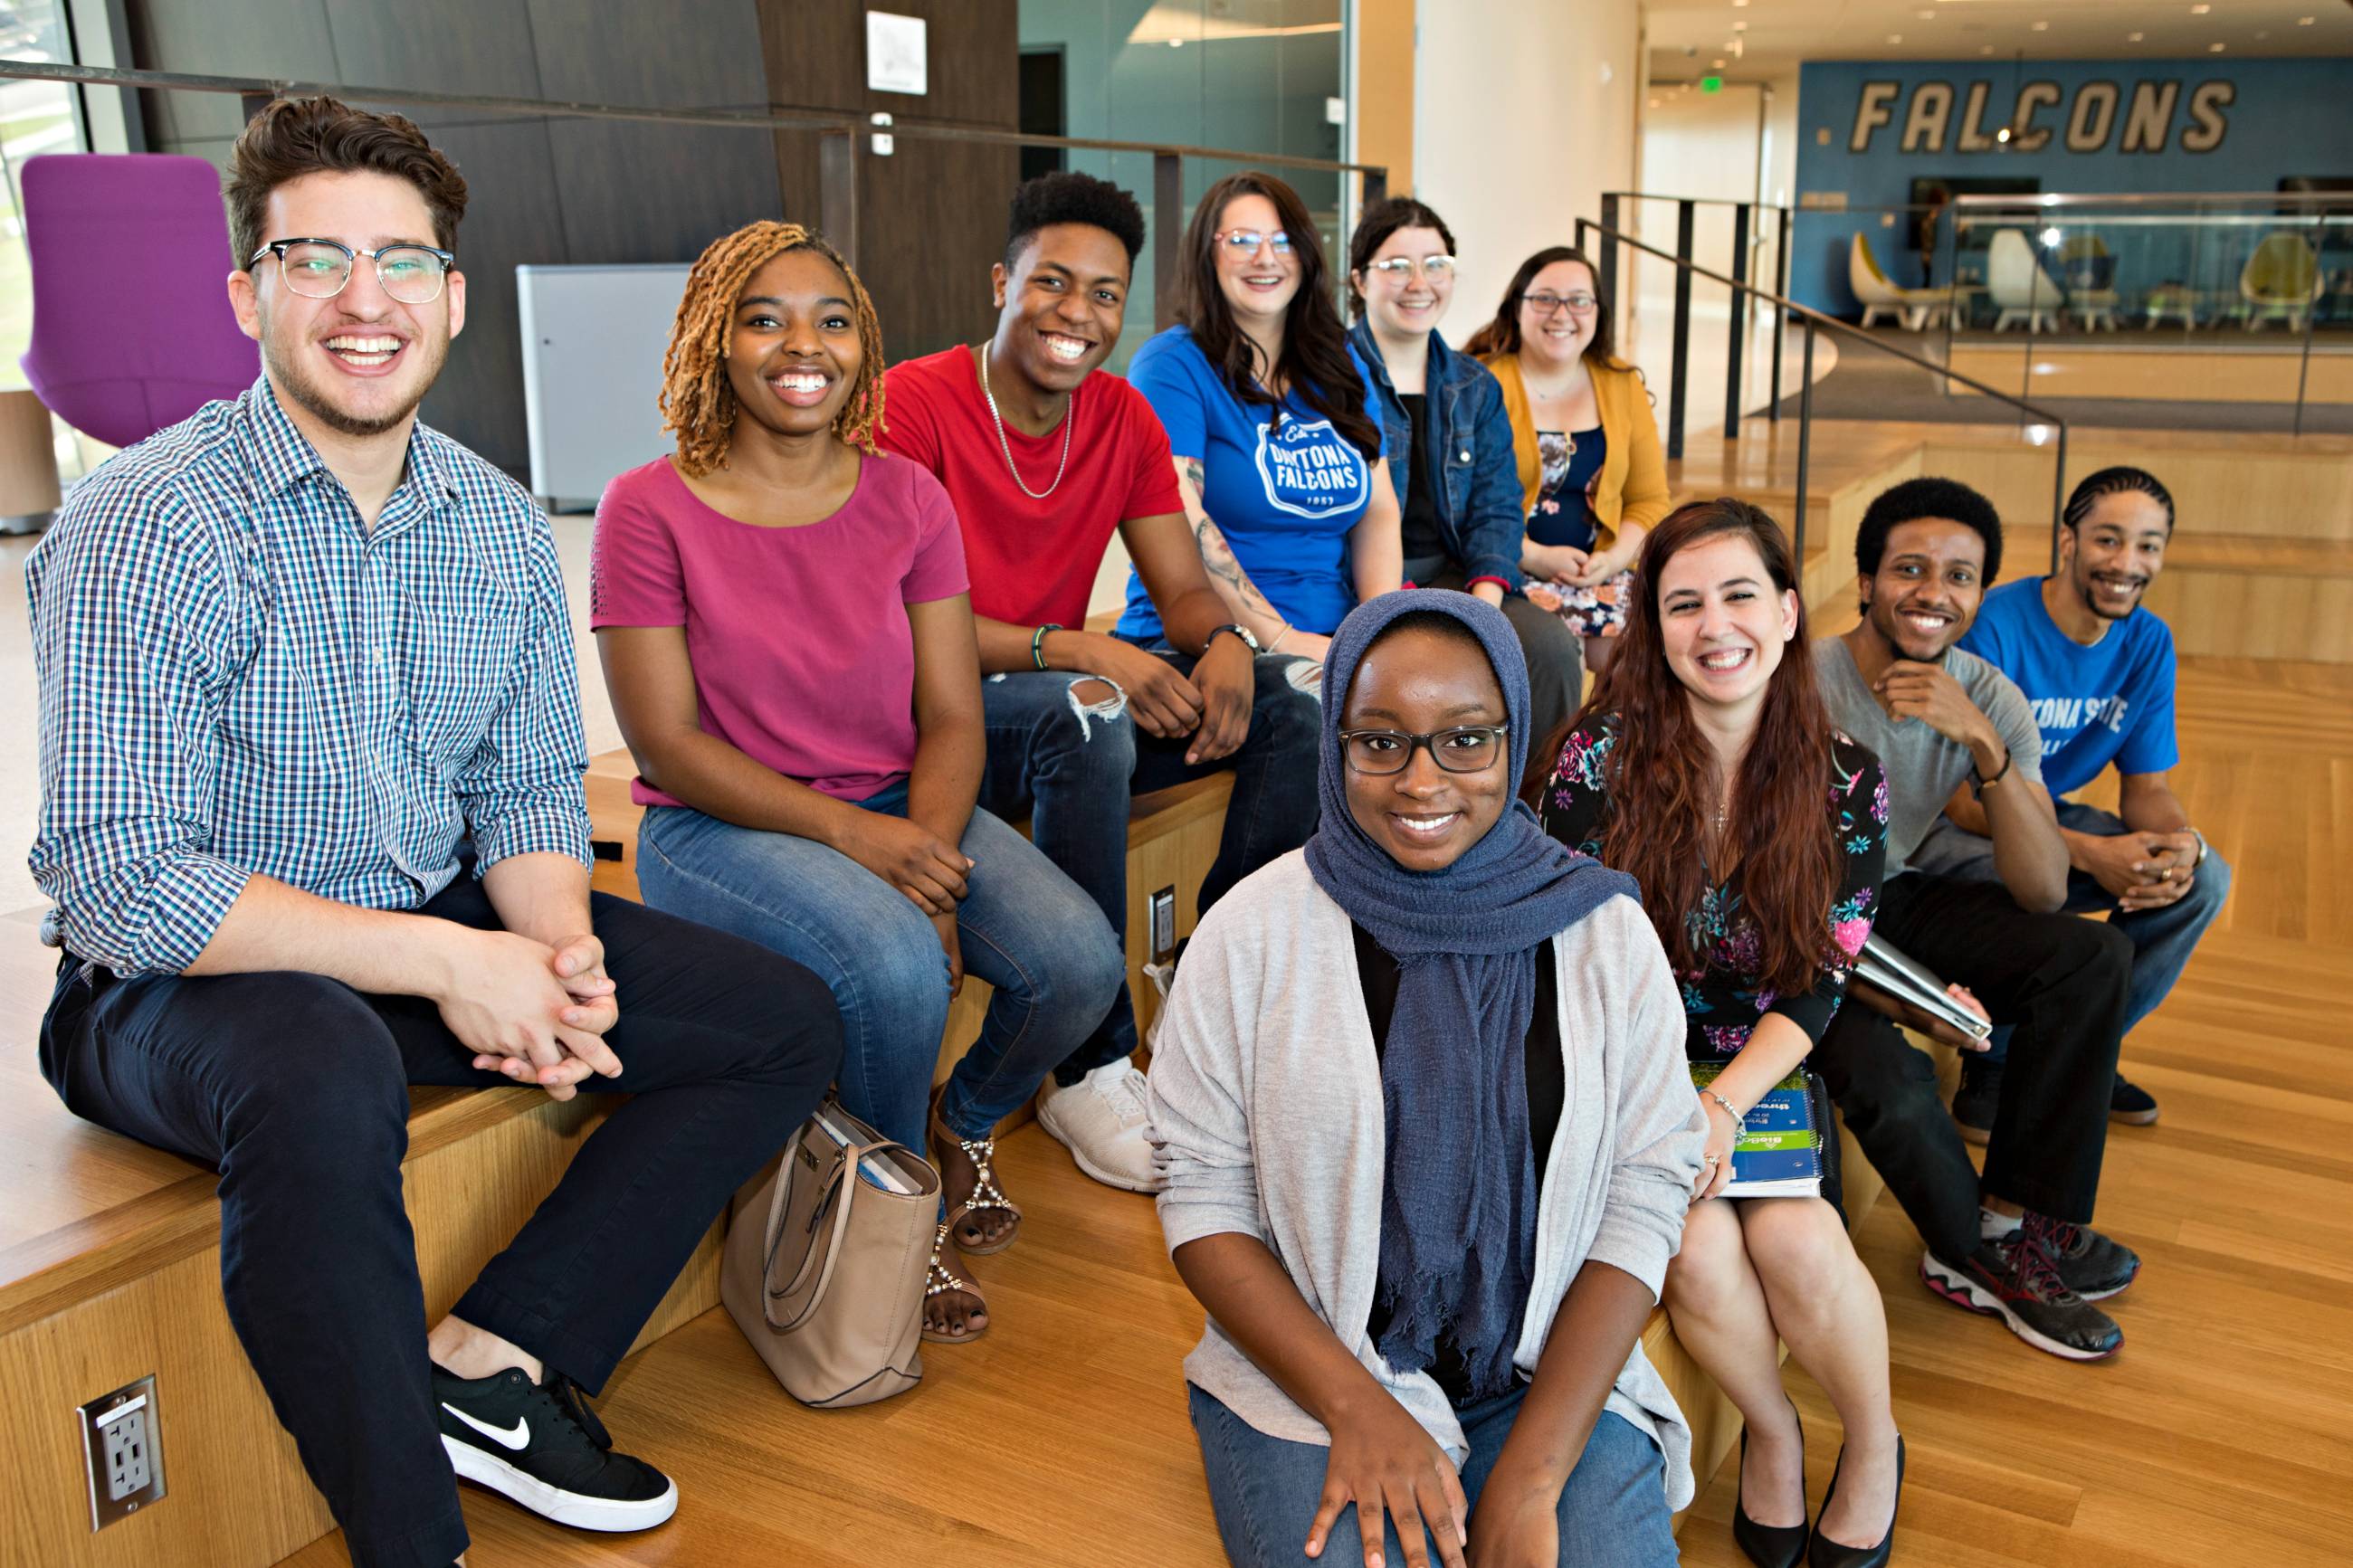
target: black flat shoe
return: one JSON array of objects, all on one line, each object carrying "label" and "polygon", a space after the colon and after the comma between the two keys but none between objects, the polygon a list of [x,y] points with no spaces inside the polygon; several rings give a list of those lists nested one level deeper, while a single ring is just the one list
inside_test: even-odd
[{"label": "black flat shoe", "polygon": [[[1747,1433],[1745,1425],[1741,1436],[1741,1474],[1736,1480],[1736,1509],[1733,1522],[1733,1537],[1749,1561],[1759,1568],[1799,1568],[1805,1559],[1810,1528],[1804,1523],[1790,1527],[1769,1527],[1757,1523],[1746,1515],[1738,1493],[1738,1485],[1745,1480],[1745,1459]],[[1801,1455],[1803,1445],[1801,1419],[1798,1420]],[[1793,1420],[1799,1417],[1792,1403]]]},{"label": "black flat shoe", "polygon": [[[1815,1531],[1807,1554],[1810,1568],[1881,1568],[1891,1561],[1895,1515],[1899,1511],[1905,1458],[1904,1440],[1899,1433],[1897,1453],[1898,1468],[1895,1504],[1885,1536],[1877,1545],[1869,1547],[1852,1546],[1832,1541]],[[1837,1489],[1838,1468],[1834,1468],[1833,1479],[1823,1502],[1822,1516],[1827,1516]],[[1843,1448],[1842,1445],[1838,1467],[1842,1467]]]}]

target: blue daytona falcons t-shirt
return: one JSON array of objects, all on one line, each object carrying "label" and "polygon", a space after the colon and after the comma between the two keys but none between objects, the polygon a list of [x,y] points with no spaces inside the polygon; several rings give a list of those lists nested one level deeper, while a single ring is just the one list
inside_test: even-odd
[{"label": "blue daytona falcons t-shirt", "polygon": [[[1364,515],[1372,495],[1371,466],[1361,453],[1293,394],[1285,402],[1278,429],[1270,405],[1244,405],[1208,361],[1187,329],[1177,325],[1155,334],[1134,356],[1126,379],[1150,403],[1167,432],[1175,457],[1198,458],[1204,467],[1204,505],[1250,577],[1284,618],[1303,631],[1329,635],[1355,605],[1355,593],[1346,563],[1347,533]],[[1121,636],[1149,642],[1164,635],[1157,612],[1132,568],[1125,608],[1116,628]],[[1374,406],[1366,368],[1350,350],[1369,408]]]},{"label": "blue daytona falcons t-shirt", "polygon": [[2098,776],[2112,761],[2126,774],[2165,772],[2179,761],[2175,732],[2175,651],[2167,624],[2143,607],[2112,624],[2101,641],[2086,648],[2057,627],[2042,600],[2042,578],[2015,581],[1987,595],[1976,621],[1958,646],[1996,666],[2022,690],[2042,738],[2042,778],[2054,797],[2073,794]]}]

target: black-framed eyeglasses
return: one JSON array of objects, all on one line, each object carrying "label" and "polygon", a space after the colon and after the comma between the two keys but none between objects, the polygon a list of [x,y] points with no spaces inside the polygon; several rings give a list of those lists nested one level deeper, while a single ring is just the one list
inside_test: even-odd
[{"label": "black-framed eyeglasses", "polygon": [[1484,770],[1504,755],[1509,735],[1508,725],[1460,726],[1425,734],[1383,730],[1340,731],[1345,757],[1351,770],[1369,776],[1399,773],[1409,766],[1415,748],[1426,747],[1441,771],[1469,774]]},{"label": "black-framed eyeglasses", "polygon": [[374,251],[359,251],[332,239],[310,237],[269,241],[255,252],[246,265],[249,269],[269,254],[278,257],[285,284],[293,293],[313,299],[335,298],[349,283],[357,259],[364,256],[373,262],[379,283],[389,298],[405,304],[427,304],[440,296],[455,258],[452,251],[408,243],[386,246]]},{"label": "black-framed eyeglasses", "polygon": [[1574,314],[1582,315],[1592,312],[1598,306],[1598,298],[1591,293],[1578,292],[1564,295],[1544,291],[1524,295],[1523,302],[1542,319],[1550,317],[1565,307]]}]

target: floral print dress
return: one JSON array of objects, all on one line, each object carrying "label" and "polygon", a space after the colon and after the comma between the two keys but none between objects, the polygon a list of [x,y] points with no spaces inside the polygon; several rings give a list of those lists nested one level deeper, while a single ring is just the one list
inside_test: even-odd
[{"label": "floral print dress", "polygon": [[[1823,964],[1814,985],[1801,993],[1785,995],[1760,983],[1762,937],[1734,881],[1711,885],[1696,909],[1683,912],[1696,950],[1705,956],[1701,969],[1676,973],[1687,1018],[1686,1053],[1692,1059],[1720,1059],[1742,1049],[1758,1022],[1768,1013],[1782,1013],[1818,1044],[1842,999],[1847,977],[1873,924],[1883,867],[1889,802],[1884,773],[1874,754],[1842,733],[1832,732],[1832,773],[1826,794],[1826,808],[1842,853],[1843,869],[1837,899],[1827,914],[1839,961]],[[1546,830],[1569,847],[1598,857],[1609,814],[1609,774],[1618,735],[1615,718],[1589,720],[1569,735],[1544,790],[1538,813]]]}]

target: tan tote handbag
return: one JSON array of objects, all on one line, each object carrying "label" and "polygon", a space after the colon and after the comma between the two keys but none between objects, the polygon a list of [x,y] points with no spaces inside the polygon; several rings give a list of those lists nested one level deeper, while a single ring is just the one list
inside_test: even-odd
[{"label": "tan tote handbag", "polygon": [[940,1179],[927,1162],[849,1113],[829,1097],[796,1132],[779,1160],[737,1194],[723,1259],[722,1299],[731,1315],[787,1394],[813,1408],[846,1407],[879,1401],[913,1387],[923,1376],[919,1347],[926,1270],[936,1226]]}]

